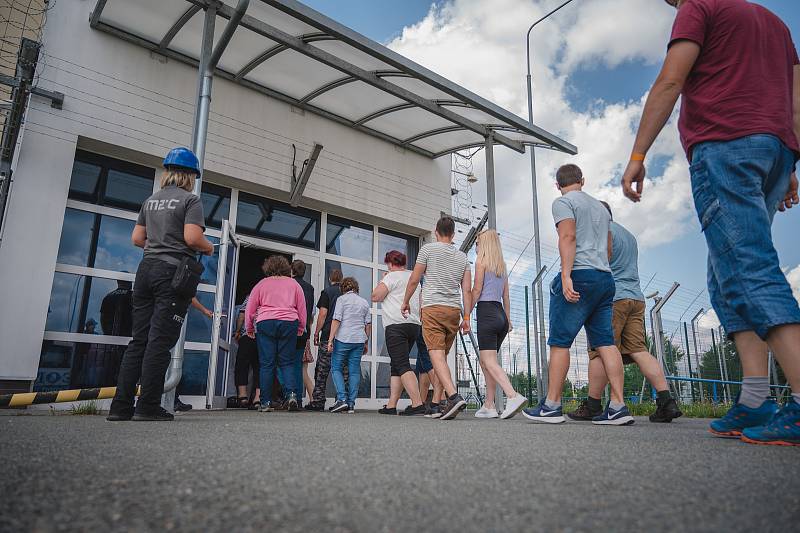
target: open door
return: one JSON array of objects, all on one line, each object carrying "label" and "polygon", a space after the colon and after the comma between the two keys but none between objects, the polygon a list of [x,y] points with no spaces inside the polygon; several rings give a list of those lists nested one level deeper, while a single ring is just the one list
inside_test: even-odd
[{"label": "open door", "polygon": [[206,409],[225,407],[225,396],[226,378],[230,361],[231,342],[236,321],[236,317],[234,313],[238,260],[240,243],[228,221],[223,219],[219,254],[218,275],[216,283],[216,294],[212,327],[211,348],[209,360],[206,396]]}]

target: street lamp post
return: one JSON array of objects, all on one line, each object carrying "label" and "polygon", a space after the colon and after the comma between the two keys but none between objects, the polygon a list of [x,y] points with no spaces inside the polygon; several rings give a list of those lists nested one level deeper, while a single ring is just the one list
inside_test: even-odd
[{"label": "street lamp post", "polygon": [[[541,370],[541,380],[537,385],[538,390],[546,390],[548,383],[548,369],[544,320],[543,296],[541,275],[535,287],[534,301],[536,310],[534,314],[534,334],[539,337],[535,344],[537,364]],[[535,147],[531,144],[530,149],[533,217],[534,221],[535,261],[537,273],[542,271],[541,258],[541,248],[536,170]],[[533,115],[533,101],[530,54],[530,35],[534,27],[574,0],[567,0],[557,7],[533,23],[528,29],[526,37],[526,51],[528,115],[530,125],[534,126]]]}]

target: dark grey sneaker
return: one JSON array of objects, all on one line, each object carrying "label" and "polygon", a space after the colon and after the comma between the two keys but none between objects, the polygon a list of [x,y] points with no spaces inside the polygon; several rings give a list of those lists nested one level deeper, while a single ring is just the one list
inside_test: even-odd
[{"label": "dark grey sneaker", "polygon": [[427,416],[427,407],[423,404],[418,405],[420,406],[415,407],[409,406],[405,409],[398,414],[404,416],[420,416],[422,415]]},{"label": "dark grey sneaker", "polygon": [[448,398],[442,411],[441,420],[450,420],[454,418],[462,411],[466,408],[466,401],[457,393]]},{"label": "dark grey sneaker", "polygon": [[683,414],[680,410],[676,401],[674,398],[670,398],[662,403],[657,403],[657,410],[649,416],[649,420],[654,423],[669,423],[674,419],[679,418]]},{"label": "dark grey sneaker", "polygon": [[571,419],[577,421],[591,421],[597,416],[601,415],[603,412],[602,408],[597,410],[592,410],[589,405],[588,401],[584,400],[575,411],[566,414]]},{"label": "dark grey sneaker", "polygon": [[135,412],[132,418],[133,421],[170,421],[174,420],[174,416],[163,408],[164,407],[159,407],[158,411],[151,413],[147,413]]},{"label": "dark grey sneaker", "polygon": [[342,401],[338,401],[330,408],[330,412],[334,413],[345,412],[349,409],[349,407],[347,403]]},{"label": "dark grey sneaker", "polygon": [[434,405],[426,404],[426,411],[424,416],[427,418],[437,418],[441,416],[441,412],[438,404]]},{"label": "dark grey sneaker", "polygon": [[299,409],[299,408],[296,395],[295,393],[290,393],[289,398],[287,402],[287,410],[292,412],[300,410]]}]

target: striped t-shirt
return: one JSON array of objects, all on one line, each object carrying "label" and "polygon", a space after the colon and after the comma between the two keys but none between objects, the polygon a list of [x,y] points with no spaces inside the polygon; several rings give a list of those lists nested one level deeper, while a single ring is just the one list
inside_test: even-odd
[{"label": "striped t-shirt", "polygon": [[425,280],[422,289],[422,307],[440,305],[461,308],[461,295],[460,288],[464,273],[467,267],[467,256],[452,244],[435,242],[424,245],[419,252],[417,259],[417,264],[426,265]]}]

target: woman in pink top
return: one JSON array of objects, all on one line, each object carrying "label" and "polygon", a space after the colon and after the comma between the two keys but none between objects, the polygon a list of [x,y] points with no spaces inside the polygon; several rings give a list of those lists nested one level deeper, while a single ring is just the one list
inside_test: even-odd
[{"label": "woman in pink top", "polygon": [[245,313],[245,324],[248,336],[256,339],[259,354],[260,370],[261,399],[260,412],[271,412],[272,386],[275,375],[276,364],[280,382],[284,385],[284,398],[290,411],[298,410],[299,385],[295,381],[294,362],[297,338],[305,331],[307,314],[304,294],[301,287],[291,276],[291,268],[286,258],[277,255],[269,258],[265,268],[266,277],[255,286],[249,297]]}]

